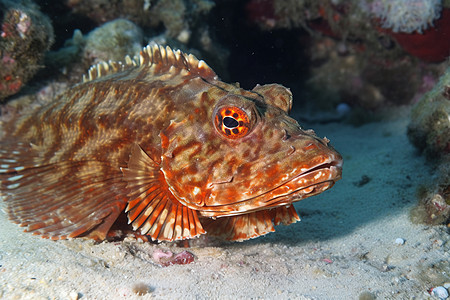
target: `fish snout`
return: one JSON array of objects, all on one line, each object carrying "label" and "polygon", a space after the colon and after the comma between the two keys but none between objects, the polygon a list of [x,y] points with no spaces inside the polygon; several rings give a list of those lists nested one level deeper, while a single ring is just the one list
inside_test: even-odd
[{"label": "fish snout", "polygon": [[312,132],[307,131],[303,134],[292,134],[288,140],[290,144],[286,152],[291,161],[290,165],[296,165],[300,167],[300,175],[304,175],[308,173],[312,173],[320,171],[321,176],[320,181],[338,181],[342,176],[343,159],[341,154],[334,149],[330,144],[328,138],[319,138]]}]

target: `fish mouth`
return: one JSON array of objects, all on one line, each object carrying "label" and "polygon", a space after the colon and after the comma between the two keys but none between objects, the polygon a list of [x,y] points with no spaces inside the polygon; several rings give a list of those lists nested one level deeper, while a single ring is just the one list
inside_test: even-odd
[{"label": "fish mouth", "polygon": [[[287,205],[300,200],[320,193],[332,187],[337,180],[341,179],[342,173],[342,160],[330,160],[332,161],[322,163],[304,171],[291,178],[286,182],[270,190],[263,194],[254,197],[254,201],[257,201],[259,206],[264,207],[273,207]],[[251,198],[246,201],[252,200]]]},{"label": "fish mouth", "polygon": [[316,195],[332,187],[336,181],[340,180],[342,175],[342,167],[343,163],[342,159],[332,157],[327,159],[323,162],[300,172],[282,183],[265,192],[232,204],[222,205],[216,206],[202,211],[202,215],[207,217],[210,216],[217,217],[238,215],[281,206],[289,205],[310,196]]},{"label": "fish mouth", "polygon": [[[292,178],[287,182],[279,186],[268,192],[269,193],[275,191],[279,192],[283,187],[287,187],[291,188],[291,192],[284,195],[280,195],[280,197],[287,196],[307,195],[308,197],[319,193],[331,187],[337,180],[341,179],[342,173],[342,161],[330,161],[332,162],[323,163],[305,171]],[[276,197],[266,202],[268,204],[273,202],[277,203],[277,197]],[[299,200],[306,197],[301,197]]]}]

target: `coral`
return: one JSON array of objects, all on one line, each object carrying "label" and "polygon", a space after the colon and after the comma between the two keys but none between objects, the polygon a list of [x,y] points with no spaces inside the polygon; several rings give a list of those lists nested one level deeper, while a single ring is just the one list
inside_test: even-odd
[{"label": "coral", "polygon": [[185,18],[187,8],[183,0],[172,0],[170,1],[160,1],[155,5],[151,11],[150,22],[151,27],[155,27],[162,23],[167,30],[167,35],[170,37],[177,37],[183,34],[183,30],[185,32],[189,30],[188,24],[186,23]]},{"label": "coral", "polygon": [[271,30],[275,28],[303,28],[313,34],[322,34],[348,42],[357,42],[368,54],[393,58],[405,54],[397,50],[402,49],[409,54],[428,62],[443,62],[450,54],[450,39],[441,37],[450,35],[450,9],[446,3],[442,4],[440,0],[394,0],[336,1],[326,0],[322,1],[302,0],[250,0],[246,7],[249,19],[265,30]]},{"label": "coral", "polygon": [[4,11],[0,32],[0,62],[2,67],[0,69],[0,100],[5,98],[18,92],[29,79],[38,71],[45,52],[49,49],[53,41],[53,30],[48,18],[39,11],[37,7],[32,1],[3,1],[0,5],[1,11]]},{"label": "coral", "polygon": [[406,52],[427,62],[437,62],[444,61],[449,56],[450,50],[450,38],[444,38],[450,36],[450,8],[443,8],[441,18],[436,21],[434,27],[424,31],[422,34],[416,33],[389,33]]},{"label": "coral", "polygon": [[[445,225],[450,228],[450,172],[450,159],[447,159],[447,161],[442,163],[439,169],[440,169],[435,179],[437,183],[435,183],[419,187],[418,197],[419,199],[418,204],[410,211],[410,216],[413,223],[420,223],[432,225]],[[448,173],[443,173],[445,171]]]},{"label": "coral", "polygon": [[410,140],[419,150],[423,151],[432,162],[438,166],[433,183],[422,190],[419,195],[419,206],[412,211],[413,219],[432,224],[449,224],[450,220],[450,110],[450,68],[448,68],[435,87],[422,98],[413,109],[411,113],[411,121],[408,127],[408,136]]},{"label": "coral", "polygon": [[[144,44],[154,42],[193,53],[204,59],[214,66],[216,71],[226,75],[225,64],[229,55],[227,49],[217,43],[215,35],[210,33],[207,15],[215,5],[215,1],[203,0],[113,0],[65,0],[65,7],[71,9],[69,15],[73,18],[81,16],[92,21],[100,26],[104,23],[115,20],[119,18],[131,21],[144,31],[145,39]],[[71,26],[62,20],[58,20],[64,26]],[[197,49],[202,51],[200,56]],[[65,49],[71,51],[76,48]],[[87,45],[88,49],[92,47]]]},{"label": "coral", "polygon": [[[413,208],[411,212],[411,218],[414,223],[423,223],[433,225],[439,225],[443,224],[449,226],[450,224],[450,185],[447,181],[446,191],[441,189],[440,185],[435,186],[425,187],[423,193],[420,194],[419,201],[418,205]],[[448,178],[448,173],[447,175],[440,178]]]},{"label": "coral", "polygon": [[275,28],[296,28],[301,27],[306,28],[311,25],[309,22],[324,17],[325,18],[334,14],[334,7],[330,1],[300,0],[250,0],[246,6],[248,17],[251,21],[257,24],[264,29],[271,30]]},{"label": "coral", "polygon": [[161,24],[164,26],[167,36],[171,38],[185,39],[187,34],[191,31],[196,22],[203,16],[209,12],[214,5],[214,2],[205,0],[196,0],[192,1],[182,0],[162,0],[158,1],[142,0],[115,0],[111,1],[107,0],[67,0],[66,4],[73,9],[74,13],[78,13],[87,16],[100,24],[109,21],[119,18],[125,18],[132,21],[141,27],[149,27],[157,30]]},{"label": "coral", "polygon": [[[45,62],[49,69],[53,71],[53,73],[57,73],[57,70],[62,69],[67,73],[67,71],[72,71],[72,66],[78,62],[80,62],[86,42],[84,37],[80,30],[75,30],[72,38],[65,41],[64,46],[59,49],[55,51],[49,51]],[[84,73],[86,67],[79,71]],[[75,81],[79,81],[79,75],[77,80]]]},{"label": "coral", "polygon": [[408,136],[411,142],[422,151],[425,151],[428,157],[441,157],[450,154],[450,98],[449,94],[450,88],[450,67],[440,79],[439,83],[418,102],[411,112],[411,121],[408,127]]},{"label": "coral", "polygon": [[142,48],[143,34],[140,28],[132,22],[124,19],[118,19],[107,23],[106,23],[92,31],[87,35],[83,52],[84,58],[88,60],[89,64],[96,63],[100,61],[106,61],[110,60],[117,61],[122,61],[125,56],[129,55],[132,57],[139,52]]},{"label": "coral", "polygon": [[418,96],[431,89],[430,84],[434,84],[434,80],[441,67],[425,65],[407,56],[400,59],[396,59],[383,54],[379,56],[361,49],[350,43],[339,42],[331,38],[321,37],[312,39],[310,54],[312,63],[310,68],[311,76],[307,86],[314,92],[316,101],[320,108],[329,110],[344,102],[354,107],[360,107],[366,110],[374,110],[391,105],[401,105],[413,103]]},{"label": "coral", "polygon": [[441,9],[441,0],[375,0],[368,4],[364,1],[360,2],[362,6],[367,6],[372,15],[380,19],[383,28],[389,28],[393,30],[393,32],[400,32],[411,33],[415,31],[420,33],[433,24],[433,21],[439,18]]},{"label": "coral", "polygon": [[[426,82],[437,77],[439,67],[425,64],[409,55],[417,57],[426,62],[441,62],[450,54],[450,40],[442,37],[450,34],[450,10],[441,5],[438,1],[429,1],[409,0],[419,8],[427,8],[427,11],[419,11],[423,15],[429,13],[436,17],[442,11],[441,18],[433,22],[436,27],[425,29],[433,23],[428,19],[412,33],[396,32],[390,29],[382,29],[380,23],[393,23],[387,13],[398,13],[406,7],[405,1],[399,1],[400,8],[395,6],[396,0],[340,1],[326,0],[322,1],[300,0],[250,0],[246,6],[248,18],[264,30],[302,28],[310,32],[312,37],[308,42],[312,77],[308,82],[308,87],[314,92],[319,108],[332,109],[343,102],[355,107],[372,110],[382,108],[388,105],[402,105],[411,103],[425,91]],[[415,12],[411,9],[412,15],[405,15],[406,23],[410,26]],[[399,31],[404,28],[397,24],[395,30]],[[422,35],[417,30],[424,30]],[[428,7],[434,2],[434,7]]]},{"label": "coral", "polygon": [[46,61],[47,66],[56,74],[63,70],[63,74],[68,74],[71,78],[59,78],[64,81],[68,80],[73,84],[79,82],[89,67],[102,61],[122,61],[126,55],[133,57],[142,49],[143,35],[142,30],[132,22],[124,19],[118,19],[106,23],[85,35],[82,34],[80,30],[75,30],[72,39],[67,40],[62,48],[55,51],[50,51]]},{"label": "coral", "polygon": [[[358,30],[367,23],[367,15],[361,11],[356,1],[336,1],[326,0],[322,1],[308,0],[250,0],[246,7],[248,18],[253,22],[259,25],[262,29],[271,30],[274,28],[304,28],[312,33],[315,30],[333,36],[348,36],[348,33]],[[359,23],[359,28],[354,25]]]}]

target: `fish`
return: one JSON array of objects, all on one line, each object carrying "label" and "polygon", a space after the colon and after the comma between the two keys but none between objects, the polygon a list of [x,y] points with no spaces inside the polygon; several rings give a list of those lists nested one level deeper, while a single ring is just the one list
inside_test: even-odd
[{"label": "fish", "polygon": [[47,104],[37,105],[0,124],[2,129],[0,141],[0,191],[10,220],[36,235],[55,240],[80,237],[103,241],[120,215],[124,215],[135,232],[159,242],[192,239],[204,234],[226,240],[243,241],[275,231],[274,226],[291,224],[300,220],[293,203],[329,189],[342,177],[343,158],[324,138],[320,138],[311,130],[305,130],[288,114],[292,106],[293,96],[289,89],[279,84],[256,85],[251,91],[234,84],[223,83],[216,74],[203,60],[169,47],[153,44],[144,47],[135,58],[125,57],[123,62],[102,62],[90,68],[82,82],[73,86]]}]

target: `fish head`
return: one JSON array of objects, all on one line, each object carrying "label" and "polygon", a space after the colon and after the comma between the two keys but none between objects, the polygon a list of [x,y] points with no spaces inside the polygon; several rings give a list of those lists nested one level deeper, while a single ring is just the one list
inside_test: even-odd
[{"label": "fish head", "polygon": [[342,156],[330,146],[326,138],[320,138],[311,130],[303,130],[295,120],[288,116],[292,101],[292,95],[288,88],[276,84],[257,86],[251,91],[245,91],[241,89],[213,91],[201,98],[209,105],[193,106],[183,119],[172,123],[161,135],[163,152],[161,163],[161,168],[171,192],[182,204],[199,211],[204,216],[210,217],[231,216],[290,204],[328,189],[342,176]]}]

